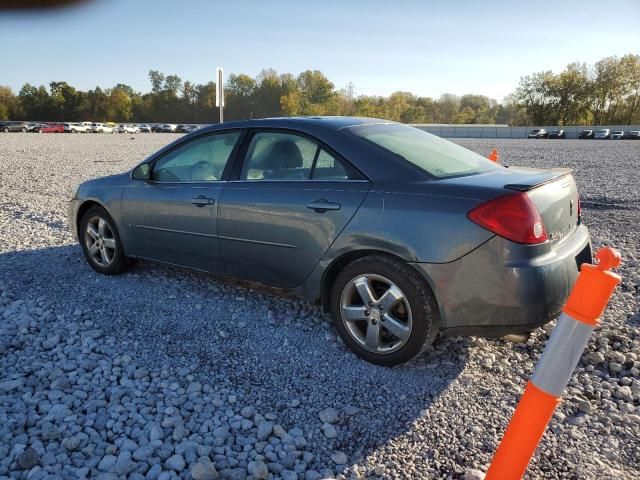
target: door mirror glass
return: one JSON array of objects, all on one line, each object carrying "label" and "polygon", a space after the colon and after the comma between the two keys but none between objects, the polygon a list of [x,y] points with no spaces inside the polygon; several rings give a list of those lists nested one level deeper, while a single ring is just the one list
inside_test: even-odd
[{"label": "door mirror glass", "polygon": [[138,180],[142,180],[146,181],[150,179],[150,174],[149,165],[145,163],[140,165],[139,165],[133,170],[132,174],[132,178]]}]

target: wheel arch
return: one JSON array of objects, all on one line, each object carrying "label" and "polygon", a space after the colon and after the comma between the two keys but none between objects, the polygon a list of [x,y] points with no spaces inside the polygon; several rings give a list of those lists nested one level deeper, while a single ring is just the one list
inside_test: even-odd
[{"label": "wheel arch", "polygon": [[398,255],[383,250],[371,249],[361,249],[347,252],[334,259],[326,269],[323,274],[320,286],[320,302],[322,310],[327,314],[330,310],[330,305],[331,289],[335,280],[341,271],[347,266],[358,259],[370,256],[385,256],[396,260],[404,264],[415,271],[420,277],[424,279],[432,294],[436,302],[439,317],[441,318],[442,314],[442,307],[440,303],[433,280],[417,269],[409,262]]},{"label": "wheel arch", "polygon": [[94,199],[87,199],[80,204],[77,211],[75,220],[76,232],[78,232],[78,236],[80,233],[80,223],[85,213],[91,208],[96,206],[104,209],[113,219],[113,216],[109,210],[105,205],[98,201]]}]

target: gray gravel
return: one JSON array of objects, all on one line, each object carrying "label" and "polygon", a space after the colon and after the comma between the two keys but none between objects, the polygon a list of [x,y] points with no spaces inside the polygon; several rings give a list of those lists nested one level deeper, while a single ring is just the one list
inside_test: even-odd
[{"label": "gray gravel", "polygon": [[[359,361],[338,341],[328,321],[316,306],[261,290],[217,280],[211,276],[144,263],[118,278],[98,276],[85,263],[67,230],[65,211],[73,186],[85,179],[122,171],[176,137],[172,135],[58,135],[0,134],[0,478],[99,478],[160,479],[481,478],[551,328],[538,329],[525,344],[475,338],[443,338],[413,363],[390,370]],[[604,316],[529,469],[527,478],[638,478],[640,474],[640,346],[638,296],[640,281],[638,161],[640,142],[456,140],[485,155],[496,145],[505,164],[533,166],[569,166],[575,169],[585,207],[583,212],[596,246],[612,244],[621,249],[625,263],[620,270],[625,277]]]}]

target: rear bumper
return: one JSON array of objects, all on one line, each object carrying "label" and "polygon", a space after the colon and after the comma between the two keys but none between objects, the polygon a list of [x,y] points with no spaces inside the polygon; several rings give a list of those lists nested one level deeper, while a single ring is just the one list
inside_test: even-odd
[{"label": "rear bumper", "polygon": [[460,333],[494,335],[524,332],[546,323],[559,314],[578,275],[578,263],[591,262],[591,244],[587,227],[580,225],[574,233],[555,248],[518,245],[496,236],[465,256],[456,261],[444,264],[412,263],[425,277],[430,284],[438,301],[441,317],[441,327],[445,333],[456,334]]}]

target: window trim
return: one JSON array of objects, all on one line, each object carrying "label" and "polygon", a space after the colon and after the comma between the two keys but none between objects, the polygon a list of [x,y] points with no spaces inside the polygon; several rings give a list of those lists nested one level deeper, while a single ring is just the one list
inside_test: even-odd
[{"label": "window trim", "polygon": [[[214,185],[228,181],[231,174],[232,169],[236,162],[236,158],[244,142],[247,132],[247,128],[236,128],[222,129],[213,131],[203,132],[188,138],[182,139],[176,143],[168,146],[166,150],[162,150],[156,153],[149,161],[143,162],[141,164],[147,163],[150,168],[150,178],[143,182],[148,183],[162,185],[180,185],[207,184]],[[152,180],[151,176],[156,163],[176,150],[202,138],[219,135],[232,133],[239,132],[240,134],[236,143],[230,154],[220,179],[218,180],[205,180],[184,182],[180,181],[171,181],[171,182]],[[133,172],[140,164],[130,171],[129,177],[133,180]]]},{"label": "window trim", "polygon": [[[243,145],[238,151],[235,160],[233,168],[227,181],[235,183],[244,182],[248,183],[301,182],[320,182],[324,183],[333,182],[372,182],[366,175],[343,156],[330,146],[316,137],[305,132],[293,128],[281,127],[254,127],[248,129],[243,139]],[[319,147],[316,151],[309,177],[308,179],[240,179],[242,171],[247,160],[247,154],[251,141],[256,134],[265,132],[280,133],[295,135],[302,137],[314,143]],[[320,149],[324,149],[328,153],[344,164],[347,170],[351,170],[362,178],[341,180],[319,179],[311,179]]]}]

